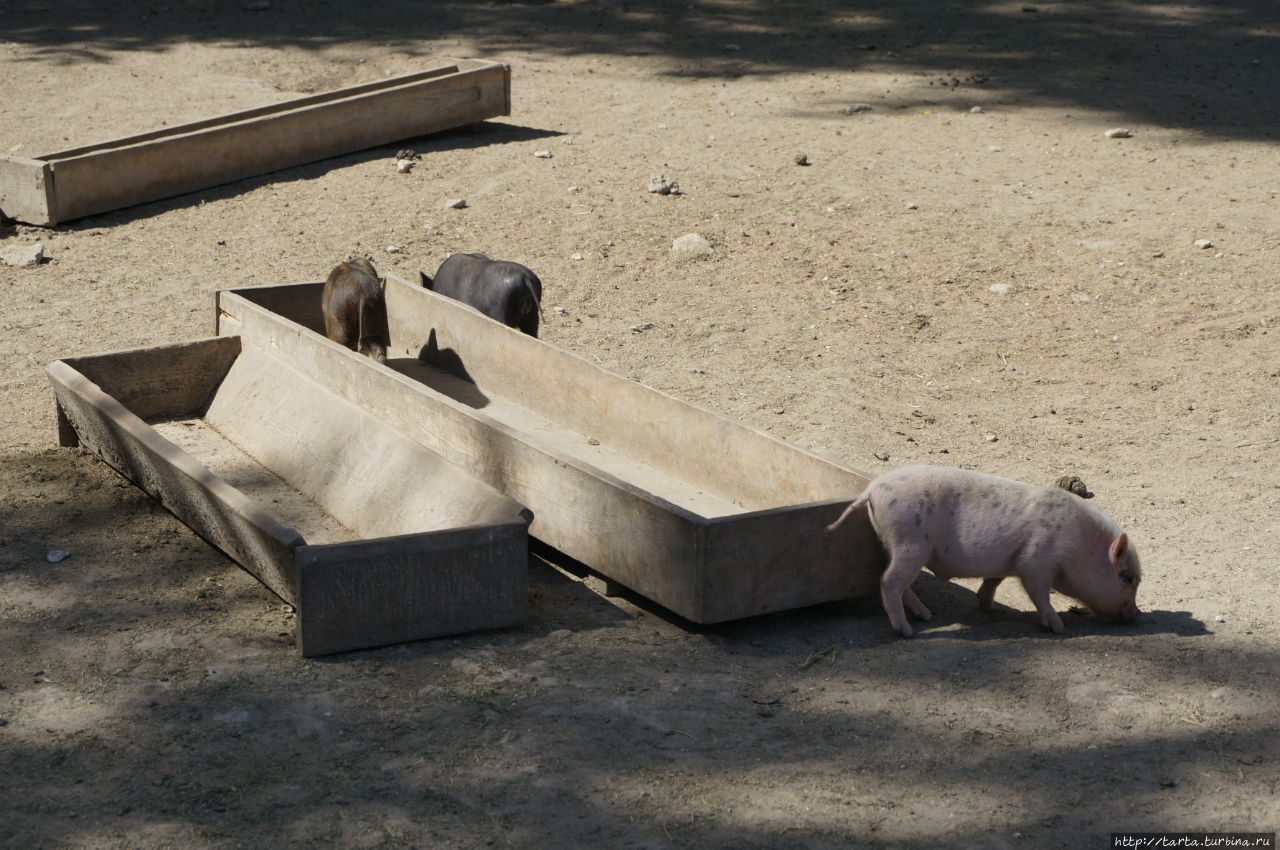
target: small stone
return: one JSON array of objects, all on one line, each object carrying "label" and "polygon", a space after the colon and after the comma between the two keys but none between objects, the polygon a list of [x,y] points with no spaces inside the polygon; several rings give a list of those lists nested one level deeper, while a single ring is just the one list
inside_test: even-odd
[{"label": "small stone", "polygon": [[575,253],[570,256],[571,260],[579,261],[583,259],[583,255],[580,253]]},{"label": "small stone", "polygon": [[461,209],[467,207],[467,200],[460,198],[455,199],[446,199],[444,202],[444,209]]},{"label": "small stone", "polygon": [[1003,283],[996,283],[989,286],[989,291],[994,293],[1003,295],[1013,292],[1014,288],[1013,284]]},{"label": "small stone", "polygon": [[1214,243],[1208,239],[1198,239],[1193,242],[1194,247],[1204,250],[1214,247]]},{"label": "small stone", "polygon": [[695,367],[691,367],[687,370],[693,374],[705,374],[705,370],[700,368]]},{"label": "small stone", "polygon": [[226,241],[224,238],[220,238],[216,240],[215,244],[219,246],[224,246],[226,245]]},{"label": "small stone", "polygon": [[673,253],[688,256],[703,256],[710,255],[714,250],[709,242],[699,234],[691,233],[675,239],[672,246]]},{"label": "small stone", "polygon": [[0,249],[0,261],[8,265],[18,267],[34,267],[44,261],[43,242],[28,246],[18,245]]},{"label": "small stone", "polygon": [[1126,128],[1115,128],[1105,131],[1104,136],[1109,139],[1131,138],[1133,134],[1131,130]]},{"label": "small stone", "polygon": [[659,174],[657,175],[651,175],[648,185],[648,192],[664,195],[677,195],[681,194],[679,184],[674,180]]},{"label": "small stone", "polygon": [[554,307],[553,312],[564,315],[568,314],[567,308],[561,307]]},{"label": "small stone", "polygon": [[1225,617],[1221,615],[1216,615],[1214,619],[1218,623],[1225,623],[1227,622]]},{"label": "small stone", "polygon": [[401,158],[396,160],[396,171],[399,173],[409,173],[412,169],[414,165],[414,160],[407,158]]},{"label": "small stone", "polygon": [[803,153],[795,154],[794,160],[797,165],[802,166],[808,166],[812,164],[807,154]]},{"label": "small stone", "polygon": [[873,457],[883,462],[888,462],[890,457],[889,453],[882,451],[873,452]]},{"label": "small stone", "polygon": [[46,558],[49,563],[58,563],[68,558],[71,554],[70,552],[63,550],[52,550],[47,553]]},{"label": "small stone", "polygon": [[992,432],[990,432],[985,435],[985,441],[993,443],[998,441],[998,435]]},{"label": "small stone", "polygon": [[537,158],[548,159],[552,157],[552,152],[548,150],[542,150],[538,151],[535,151],[533,155]]},{"label": "small stone", "polygon": [[651,322],[644,322],[631,327],[631,330],[635,332],[642,332],[651,329],[656,326]]},{"label": "small stone", "polygon": [[983,107],[979,105],[975,105],[968,111],[972,114],[980,114],[984,112]]},{"label": "small stone", "polygon": [[1163,776],[1158,779],[1158,785],[1163,788],[1174,788],[1178,786],[1178,780],[1168,776]]},{"label": "small stone", "polygon": [[841,110],[843,114],[852,114],[870,111],[872,111],[872,105],[865,103],[854,103],[845,107]]},{"label": "small stone", "polygon": [[396,153],[395,158],[398,160],[408,159],[409,160],[415,160],[420,159],[420,155],[412,149],[401,149]]},{"label": "small stone", "polygon": [[733,43],[723,44],[723,49],[727,52],[738,52],[741,50],[741,46]]},{"label": "small stone", "polygon": [[915,210],[919,209],[919,204],[912,202],[906,203],[906,209],[911,210]]},{"label": "small stone", "polygon": [[406,250],[402,247],[398,246],[388,246],[386,249],[387,253],[394,254],[404,254]]}]

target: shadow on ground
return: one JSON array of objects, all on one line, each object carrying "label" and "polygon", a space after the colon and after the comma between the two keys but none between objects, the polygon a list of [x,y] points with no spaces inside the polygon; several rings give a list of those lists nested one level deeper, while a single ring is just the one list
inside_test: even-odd
[{"label": "shadow on ground", "polygon": [[110,62],[113,50],[161,50],[183,41],[224,42],[227,46],[320,49],[339,47],[380,55],[391,49],[413,56],[446,53],[461,44],[480,57],[524,51],[598,57],[659,56],[671,63],[667,73],[688,77],[729,77],[785,71],[855,71],[867,69],[927,77],[941,99],[958,90],[984,89],[1012,101],[1112,111],[1130,121],[1190,128],[1221,136],[1269,139],[1280,125],[1280,96],[1272,82],[1280,76],[1280,6],[1268,0],[1233,0],[1196,6],[1180,2],[963,3],[926,0],[796,3],[777,0],[743,0],[689,4],[684,0],[514,3],[414,2],[407,0],[362,6],[357,15],[343,2],[219,3],[197,0],[161,7],[148,3],[68,0],[52,15],[48,3],[17,4],[0,26],[0,39],[36,48],[33,61],[57,63]]}]

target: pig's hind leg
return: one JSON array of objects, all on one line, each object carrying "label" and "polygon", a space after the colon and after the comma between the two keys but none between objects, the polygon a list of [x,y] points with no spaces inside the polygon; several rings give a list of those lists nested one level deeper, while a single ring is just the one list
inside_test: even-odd
[{"label": "pig's hind leg", "polygon": [[893,550],[890,563],[881,578],[881,589],[882,603],[894,629],[904,637],[912,637],[914,633],[907,619],[904,604],[918,617],[924,620],[932,619],[932,615],[910,588],[912,583],[922,570],[929,553],[913,549]]},{"label": "pig's hind leg", "polygon": [[977,593],[979,608],[984,611],[988,611],[992,608],[997,587],[1003,580],[1004,576],[997,576],[984,579]]}]

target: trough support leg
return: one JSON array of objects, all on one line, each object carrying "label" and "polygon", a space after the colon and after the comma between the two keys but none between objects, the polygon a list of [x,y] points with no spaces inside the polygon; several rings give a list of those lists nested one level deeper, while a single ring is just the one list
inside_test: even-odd
[{"label": "trough support leg", "polygon": [[57,433],[58,445],[64,447],[77,447],[81,445],[77,432],[66,415],[60,403],[55,400],[55,412],[57,427]]}]

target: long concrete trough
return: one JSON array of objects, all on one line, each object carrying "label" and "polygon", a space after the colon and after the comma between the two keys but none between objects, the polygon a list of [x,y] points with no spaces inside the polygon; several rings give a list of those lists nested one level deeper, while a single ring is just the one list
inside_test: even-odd
[{"label": "long concrete trough", "polygon": [[367,359],[341,348],[303,370],[271,350],[230,336],[184,344],[54,361],[47,369],[56,397],[60,444],[85,446],[142,488],[209,542],[229,555],[297,611],[296,644],[303,655],[311,656],[518,624],[526,615],[528,510],[325,386]]},{"label": "long concrete trough", "polygon": [[[535,512],[529,533],[606,577],[695,623],[708,624],[831,601],[875,591],[885,557],[864,513],[854,517],[835,535],[823,530],[868,483],[868,477],[725,417],[610,373],[573,354],[499,324],[464,305],[389,275],[386,290],[391,346],[385,367],[368,358],[333,358],[342,347],[323,336],[320,282],[222,290],[215,294],[216,331],[269,349],[333,392]],[[319,372],[314,365],[331,361],[335,368]]]}]

